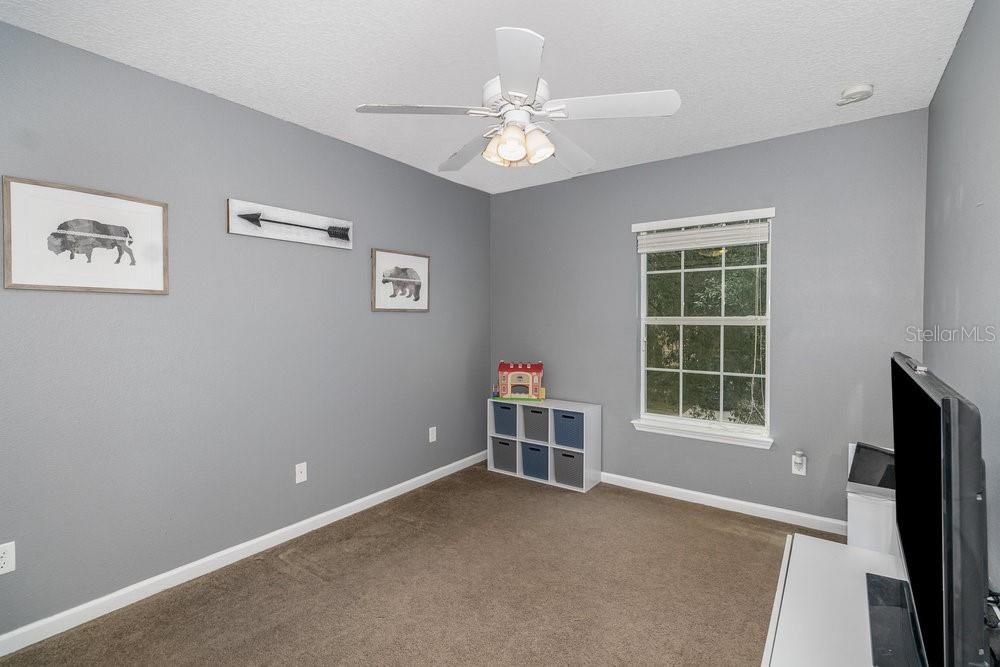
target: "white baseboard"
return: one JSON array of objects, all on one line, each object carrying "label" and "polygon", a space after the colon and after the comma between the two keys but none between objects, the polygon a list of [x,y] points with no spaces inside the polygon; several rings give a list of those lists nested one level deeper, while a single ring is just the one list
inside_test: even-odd
[{"label": "white baseboard", "polygon": [[847,521],[756,503],[647,481],[606,472],[602,472],[600,481],[613,485],[713,507],[841,535],[847,535]]},{"label": "white baseboard", "polygon": [[304,534],[374,506],[485,460],[486,450],[398,484],[243,543],[231,547],[90,601],[0,635],[0,656],[8,654],[169,588],[191,580]]}]

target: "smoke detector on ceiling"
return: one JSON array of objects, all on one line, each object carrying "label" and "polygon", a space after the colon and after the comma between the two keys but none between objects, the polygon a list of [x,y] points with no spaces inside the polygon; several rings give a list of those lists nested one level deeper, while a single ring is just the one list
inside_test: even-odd
[{"label": "smoke detector on ceiling", "polygon": [[874,86],[871,84],[861,84],[848,87],[843,90],[840,99],[836,102],[837,106],[843,106],[863,101],[868,99],[874,95]]}]

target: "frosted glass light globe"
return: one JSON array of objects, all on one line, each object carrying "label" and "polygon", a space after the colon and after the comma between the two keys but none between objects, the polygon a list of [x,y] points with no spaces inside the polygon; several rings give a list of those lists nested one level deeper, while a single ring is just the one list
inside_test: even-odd
[{"label": "frosted glass light globe", "polygon": [[498,155],[498,148],[500,145],[501,139],[500,135],[495,135],[488,144],[482,153],[482,157],[491,163],[500,166],[508,166],[508,162]]},{"label": "frosted glass light globe", "polygon": [[523,130],[516,125],[511,124],[506,126],[500,136],[500,143],[497,149],[498,155],[505,160],[512,162],[516,162],[524,159],[527,154],[527,149],[525,145],[525,138]]},{"label": "frosted glass light globe", "polygon": [[528,132],[526,136],[525,141],[527,152],[527,159],[530,164],[537,164],[552,156],[555,151],[555,147],[542,130],[535,128]]}]

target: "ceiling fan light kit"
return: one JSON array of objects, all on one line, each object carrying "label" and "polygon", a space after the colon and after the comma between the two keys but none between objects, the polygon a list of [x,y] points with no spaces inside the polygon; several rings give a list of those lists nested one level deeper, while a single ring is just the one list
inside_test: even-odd
[{"label": "ceiling fan light kit", "polygon": [[483,85],[483,103],[481,107],[398,105],[360,105],[356,110],[361,113],[439,115],[459,115],[493,120],[494,124],[455,152],[439,166],[439,171],[455,171],[462,168],[478,154],[492,164],[505,167],[518,167],[538,164],[551,157],[573,174],[589,171],[595,164],[594,158],[548,124],[556,121],[671,116],[680,108],[680,97],[675,90],[661,90],[550,100],[549,85],[540,75],[544,37],[526,28],[502,27],[495,30],[500,73]]}]

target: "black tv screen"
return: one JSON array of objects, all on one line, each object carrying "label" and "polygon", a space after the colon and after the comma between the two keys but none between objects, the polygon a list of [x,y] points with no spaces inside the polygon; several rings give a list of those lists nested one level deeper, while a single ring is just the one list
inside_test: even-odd
[{"label": "black tv screen", "polygon": [[988,655],[984,619],[987,590],[986,511],[979,413],[976,407],[910,357],[896,352],[891,363],[896,489],[896,520],[903,559],[912,594],[919,632],[929,665],[965,666],[987,664]]}]

